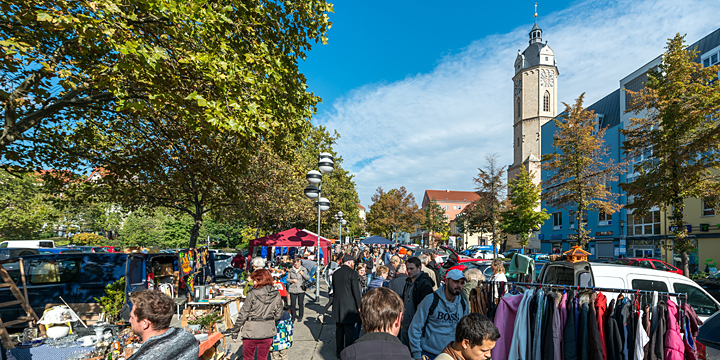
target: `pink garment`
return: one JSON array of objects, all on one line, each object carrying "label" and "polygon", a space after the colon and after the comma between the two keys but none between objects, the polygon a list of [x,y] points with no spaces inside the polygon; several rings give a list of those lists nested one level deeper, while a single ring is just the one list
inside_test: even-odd
[{"label": "pink garment", "polygon": [[566,322],[567,316],[567,310],[566,306],[567,298],[567,293],[563,293],[563,294],[557,307],[556,311],[553,312],[553,335],[554,355],[554,359],[564,360],[564,347],[562,343],[564,334],[564,330]]},{"label": "pink garment", "polygon": [[495,324],[501,335],[491,353],[493,359],[507,359],[512,342],[515,321],[518,309],[523,297],[522,295],[505,295],[499,302],[495,317]]},{"label": "pink garment", "polygon": [[664,360],[684,360],[684,344],[680,334],[679,325],[679,320],[678,307],[673,301],[668,299],[667,304],[667,328],[664,340]]}]

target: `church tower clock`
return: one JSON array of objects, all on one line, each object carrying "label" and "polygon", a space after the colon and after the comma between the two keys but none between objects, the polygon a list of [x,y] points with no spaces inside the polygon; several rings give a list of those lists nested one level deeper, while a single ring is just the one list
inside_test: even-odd
[{"label": "church tower clock", "polygon": [[512,165],[508,170],[508,178],[512,179],[519,173],[521,166],[535,173],[533,181],[537,184],[540,180],[541,138],[540,134],[542,125],[553,119],[557,112],[557,93],[559,72],[557,68],[553,50],[549,46],[547,42],[543,43],[542,38],[542,31],[537,24],[537,11],[535,17],[535,23],[529,34],[529,45],[523,52],[519,51],[514,64],[514,83],[513,102],[514,108],[513,129],[513,148],[514,160]]}]

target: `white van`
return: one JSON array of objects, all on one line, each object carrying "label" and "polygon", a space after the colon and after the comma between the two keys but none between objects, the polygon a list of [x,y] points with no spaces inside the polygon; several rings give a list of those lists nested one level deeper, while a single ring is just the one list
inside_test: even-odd
[{"label": "white van", "polygon": [[[538,278],[538,282],[549,284],[590,287],[642,290],[688,294],[687,301],[694,309],[700,319],[704,321],[720,309],[720,303],[710,295],[696,283],[687,277],[666,271],[631,266],[602,263],[580,262],[573,263],[561,261],[547,263],[542,269]],[[604,293],[609,301],[617,297],[619,293]]]},{"label": "white van", "polygon": [[55,244],[53,240],[7,240],[9,241],[4,241],[0,243],[0,248],[54,248]]}]

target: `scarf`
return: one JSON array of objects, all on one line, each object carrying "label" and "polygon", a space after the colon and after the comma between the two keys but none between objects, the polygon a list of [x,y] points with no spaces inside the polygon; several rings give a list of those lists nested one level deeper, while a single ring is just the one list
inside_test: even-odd
[{"label": "scarf", "polygon": [[453,359],[454,360],[465,360],[464,358],[459,351],[454,350],[451,345],[454,343],[450,342],[441,353],[444,353],[450,355]]},{"label": "scarf", "polygon": [[293,265],[292,270],[293,271],[296,273],[299,273],[302,267],[300,268],[295,268]]}]

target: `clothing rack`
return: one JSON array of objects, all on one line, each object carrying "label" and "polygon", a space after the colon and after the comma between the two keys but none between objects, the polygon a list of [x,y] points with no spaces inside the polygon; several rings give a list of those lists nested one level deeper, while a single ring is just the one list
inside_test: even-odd
[{"label": "clothing rack", "polygon": [[[552,284],[518,282],[504,282],[506,286],[512,286],[539,287],[559,289],[567,290],[568,289],[585,290],[600,291],[617,293],[636,294],[649,294],[658,293],[658,295],[665,295],[673,297],[682,297],[687,300],[687,293],[676,293],[656,291],[632,289],[623,289],[588,286],[576,286]],[[482,283],[496,283],[498,284],[502,282],[482,281]]]}]

